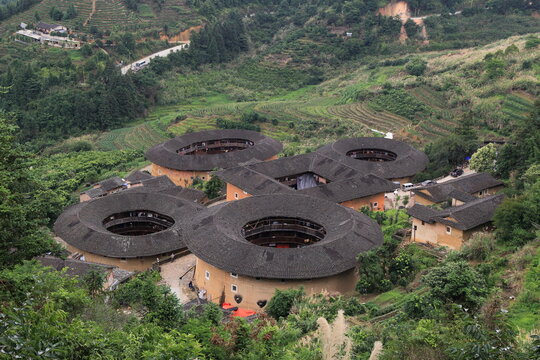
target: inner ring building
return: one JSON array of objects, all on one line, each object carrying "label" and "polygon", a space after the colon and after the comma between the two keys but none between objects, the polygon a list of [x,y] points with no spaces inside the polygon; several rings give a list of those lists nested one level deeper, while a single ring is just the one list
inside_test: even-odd
[{"label": "inner ring building", "polygon": [[384,238],[378,225],[368,217],[358,212],[324,199],[304,195],[290,194],[276,194],[251,197],[214,206],[196,215],[185,233],[185,241],[188,248],[197,258],[194,279],[195,285],[206,295],[208,300],[219,304],[228,303],[249,310],[259,311],[264,308],[276,290],[303,286],[308,295],[324,292],[345,294],[354,291],[357,280],[356,263],[357,254],[381,245]]},{"label": "inner ring building", "polygon": [[359,137],[342,139],[319,148],[316,152],[340,162],[348,166],[366,173],[371,173],[380,177],[397,182],[404,183],[408,183],[414,175],[424,170],[429,161],[426,155],[422,152],[403,142],[390,139],[375,137]]},{"label": "inner ring building", "polygon": [[247,163],[251,163],[275,159],[283,147],[280,142],[254,131],[231,129],[225,130],[213,130],[186,134],[155,146],[146,153],[146,158],[152,162],[151,174],[155,176],[167,175],[176,185],[186,187],[192,184],[193,180],[198,177],[203,180],[208,180],[212,170],[225,169],[238,166]]},{"label": "inner ring building", "polygon": [[86,261],[117,266],[122,269],[130,271],[143,271],[151,268],[154,263],[186,250],[183,240],[183,230],[189,220],[204,207],[193,202],[169,195],[144,190],[128,191],[76,204],[67,208],[55,222],[54,231],[71,253],[83,257]]}]

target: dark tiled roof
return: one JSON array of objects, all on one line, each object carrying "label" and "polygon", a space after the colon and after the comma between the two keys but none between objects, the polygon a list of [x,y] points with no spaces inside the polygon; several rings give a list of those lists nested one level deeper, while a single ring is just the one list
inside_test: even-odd
[{"label": "dark tiled roof", "polygon": [[154,192],[174,196],[186,200],[194,202],[202,202],[206,197],[205,193],[199,190],[181,187],[174,184],[167,176],[163,175],[164,176],[152,177],[141,182],[141,186],[136,186],[125,191],[128,192]]},{"label": "dark tiled roof", "polygon": [[[270,161],[219,171],[214,173],[224,181],[236,186],[252,195],[263,195],[281,193],[294,193],[305,194],[322,198],[338,203],[379,193],[392,191],[398,186],[391,182],[371,174],[363,174],[359,171],[351,168],[327,157],[316,153],[292,156]],[[277,178],[301,174],[311,172],[330,180],[330,183],[302,190],[296,190],[274,179]]]},{"label": "dark tiled roof", "polygon": [[50,30],[58,27],[62,27],[62,25],[55,24],[51,24],[40,22],[38,22],[36,26],[38,28]]},{"label": "dark tiled roof", "polygon": [[[70,206],[62,213],[55,223],[54,228],[55,233],[67,243],[79,249],[92,253],[115,258],[125,258],[151,256],[177,250],[185,247],[183,240],[183,230],[186,222],[202,209],[201,205],[175,197],[142,189],[138,191],[126,191]],[[109,215],[136,210],[144,210],[153,211],[171,217],[176,222],[166,230],[147,235],[139,236],[122,236],[110,232],[104,227],[103,222]]]},{"label": "dark tiled roof", "polygon": [[[436,203],[442,202],[453,198],[462,201],[466,202],[474,200],[475,196],[470,195],[480,191],[502,185],[504,184],[487,173],[476,173],[467,175],[441,183],[415,189],[413,192],[417,195]],[[424,190],[422,192],[418,190]]]},{"label": "dark tiled roof", "polygon": [[107,194],[108,193],[101,188],[92,188],[82,193],[87,195],[92,199],[99,197],[100,197]]},{"label": "dark tiled roof", "polygon": [[[215,130],[191,133],[175,138],[154,147],[147,151],[146,156],[152,163],[171,169],[191,171],[210,171],[216,169],[224,169],[238,166],[253,161],[264,161],[279,153],[282,149],[282,144],[275,140],[257,132],[245,130],[232,130]],[[209,141],[220,139],[243,139],[252,141],[254,145],[242,150],[233,151],[225,153],[206,155],[179,155],[176,151],[182,148],[198,142]]]},{"label": "dark tiled roof", "polygon": [[497,207],[505,197],[501,194],[475,200],[459,206],[451,207],[441,210],[437,210],[418,204],[416,204],[408,210],[408,214],[423,221],[431,223],[438,222],[462,230],[468,230],[489,222],[492,218]]},{"label": "dark tiled roof", "polygon": [[298,192],[309,195],[327,199],[339,203],[372,195],[387,192],[391,192],[399,186],[387,180],[371,174],[361,177],[332,182],[328,184],[301,190]]},{"label": "dark tiled roof", "polygon": [[[256,196],[211,207],[205,211],[197,214],[186,231],[185,241],[190,251],[203,260],[221,269],[231,272],[253,277],[281,279],[300,279],[319,278],[338,274],[355,267],[357,254],[381,245],[383,241],[383,236],[378,225],[368,217],[358,212],[325,200],[303,195],[289,194],[285,195]],[[247,241],[242,234],[242,227],[249,222],[272,216],[280,216],[306,219],[322,225],[326,231],[324,239],[311,245],[300,248],[291,248],[287,249],[258,246]]]},{"label": "dark tiled roof", "polygon": [[124,179],[131,184],[134,184],[139,183],[144,180],[151,179],[152,175],[147,172],[143,171],[134,171]]},{"label": "dark tiled roof", "polygon": [[102,181],[98,183],[104,191],[108,192],[112,190],[116,189],[125,185],[127,185],[125,180],[122,179],[118,177],[113,177]]},{"label": "dark tiled roof", "polygon": [[75,276],[82,277],[92,270],[97,270],[101,272],[106,272],[116,267],[107,265],[89,262],[73,259],[62,259],[57,257],[49,256],[43,256],[41,257],[35,258],[44,266],[50,267],[60,272],[62,269],[67,268],[66,274],[70,276]]},{"label": "dark tiled roof", "polygon": [[[422,152],[417,150],[405,143],[394,140],[376,137],[363,137],[359,138],[348,138],[339,140],[331,144],[326,145],[318,149],[317,152],[333,159],[339,161],[348,166],[358,170],[365,174],[371,173],[384,178],[389,179],[411,176],[425,169],[428,162],[427,156]],[[393,161],[378,162],[374,162],[358,160],[346,155],[350,151],[359,149],[378,149],[390,151],[396,154],[397,158]]]}]

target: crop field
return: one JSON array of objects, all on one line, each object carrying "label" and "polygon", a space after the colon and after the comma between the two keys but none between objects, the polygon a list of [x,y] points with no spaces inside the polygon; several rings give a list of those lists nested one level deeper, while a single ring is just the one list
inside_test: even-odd
[{"label": "crop field", "polygon": [[532,112],[533,108],[533,101],[525,94],[513,93],[505,97],[502,108],[502,112],[514,119],[527,120],[527,116]]}]

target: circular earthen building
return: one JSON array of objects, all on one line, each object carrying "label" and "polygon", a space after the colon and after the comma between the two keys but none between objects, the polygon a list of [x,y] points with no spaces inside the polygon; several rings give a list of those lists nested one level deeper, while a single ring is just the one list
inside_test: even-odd
[{"label": "circular earthen building", "polygon": [[348,293],[354,290],[357,281],[356,264],[356,255],[382,244],[383,236],[378,225],[368,217],[358,212],[323,199],[302,195],[265,195],[252,197],[211,207],[197,215],[186,230],[184,239],[188,248],[197,258],[194,281],[197,286],[209,300],[218,303],[230,303],[251,310],[261,310],[274,294],[275,290],[303,286],[308,295],[326,291],[330,293]]},{"label": "circular earthen building", "polygon": [[146,158],[152,162],[152,176],[166,175],[177,185],[186,187],[192,184],[193,180],[197,177],[207,181],[212,170],[225,169],[238,166],[243,164],[276,159],[278,154],[282,149],[282,143],[254,131],[230,129],[232,130],[213,130],[186,134],[155,146],[146,153]]},{"label": "circular earthen building", "polygon": [[340,162],[348,166],[366,173],[370,173],[386,179],[399,182],[403,184],[409,182],[413,175],[424,170],[428,163],[428,158],[424,153],[403,142],[390,139],[375,137],[361,137],[359,138],[350,138],[342,139],[319,148],[316,152]]},{"label": "circular earthen building", "polygon": [[186,250],[183,239],[184,224],[204,208],[192,201],[184,200],[174,196],[139,190],[119,193],[76,204],[69,207],[60,215],[54,226],[55,233],[65,243],[66,249],[87,261],[118,266],[119,268],[131,271],[142,271],[150,268],[155,262],[169,258],[173,255]]}]

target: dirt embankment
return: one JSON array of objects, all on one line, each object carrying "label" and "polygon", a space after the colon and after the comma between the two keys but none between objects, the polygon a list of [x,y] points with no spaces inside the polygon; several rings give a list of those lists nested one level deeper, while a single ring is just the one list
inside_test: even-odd
[{"label": "dirt embankment", "polygon": [[428,38],[426,27],[424,23],[423,18],[416,18],[412,17],[409,5],[406,1],[391,1],[387,6],[378,9],[377,14],[384,16],[395,17],[399,17],[402,23],[402,26],[400,31],[399,40],[403,42],[408,39],[408,37],[404,25],[409,19],[413,20],[417,26],[421,27],[421,34],[426,44],[428,42],[427,38]]},{"label": "dirt embankment", "polygon": [[160,40],[166,40],[171,43],[184,42],[189,42],[191,37],[192,32],[199,32],[203,27],[203,25],[197,25],[199,26],[194,26],[187,29],[175,35],[169,36],[165,34],[160,34]]}]

